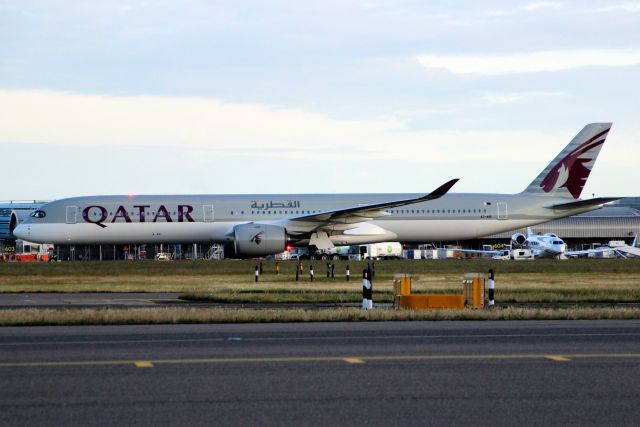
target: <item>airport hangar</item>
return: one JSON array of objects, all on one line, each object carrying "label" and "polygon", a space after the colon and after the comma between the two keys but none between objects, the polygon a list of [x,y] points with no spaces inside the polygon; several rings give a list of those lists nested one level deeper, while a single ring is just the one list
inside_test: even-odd
[{"label": "airport hangar", "polygon": [[[536,234],[554,233],[561,237],[572,249],[583,249],[598,244],[605,244],[612,240],[625,240],[628,244],[635,235],[640,235],[640,197],[630,197],[608,204],[602,209],[541,224],[531,227]],[[121,260],[128,256],[137,259],[154,259],[158,252],[168,252],[173,254],[175,258],[187,258],[221,259],[222,254],[221,245],[162,245],[152,244],[148,245],[138,242],[132,242],[128,245],[57,245],[54,249],[54,254],[60,260]],[[33,200],[31,201],[14,201],[0,202],[0,254],[42,252],[42,245],[33,245],[13,240],[12,231],[16,225],[45,202]],[[470,241],[460,242],[427,242],[440,246],[453,243],[461,243],[463,247],[478,248],[484,244],[509,243],[512,235],[517,232],[526,234],[526,229],[518,229]]]}]

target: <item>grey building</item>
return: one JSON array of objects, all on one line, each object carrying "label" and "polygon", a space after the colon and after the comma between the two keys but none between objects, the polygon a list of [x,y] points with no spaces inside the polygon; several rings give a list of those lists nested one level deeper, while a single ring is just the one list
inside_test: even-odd
[{"label": "grey building", "polygon": [[[640,235],[640,210],[625,206],[612,204],[598,210],[537,225],[530,228],[536,233],[554,233],[561,237],[569,246],[578,246],[582,244],[598,243],[604,244],[611,240],[624,240],[630,243],[634,236]],[[509,239],[515,233],[521,233],[526,234],[526,229],[519,229],[490,236],[480,240],[487,244],[491,241]],[[635,199],[640,201],[640,197]]]},{"label": "grey building", "polygon": [[628,207],[638,210],[640,210],[640,197],[628,197],[615,201],[610,204],[611,206]]}]

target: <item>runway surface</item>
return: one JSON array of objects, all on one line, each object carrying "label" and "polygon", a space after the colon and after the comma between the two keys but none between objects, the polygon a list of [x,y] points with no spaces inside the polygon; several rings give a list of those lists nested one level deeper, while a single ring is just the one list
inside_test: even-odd
[{"label": "runway surface", "polygon": [[180,293],[165,292],[155,293],[130,292],[104,293],[28,293],[0,293],[0,309],[25,308],[83,308],[106,307],[150,307],[184,303],[179,299]]},{"label": "runway surface", "polygon": [[[145,293],[141,292],[103,292],[101,293],[0,293],[0,309],[20,309],[29,308],[48,309],[125,308],[176,307],[186,307],[209,308],[213,307],[234,308],[253,308],[260,309],[266,306],[262,303],[240,303],[189,301],[180,299],[180,293],[168,292]],[[295,308],[315,309],[339,307],[360,307],[360,303],[269,303],[268,308]],[[377,307],[392,308],[392,303],[376,303]]]},{"label": "runway surface", "polygon": [[426,425],[637,425],[640,417],[640,321],[547,321],[504,322],[398,322],[72,327],[0,328],[0,425]]},{"label": "runway surface", "polygon": [[464,424],[469,425],[638,425],[640,405],[640,321],[567,321],[559,322],[426,322],[136,326],[0,328],[0,425],[209,425],[213,424],[312,425]]},{"label": "runway surface", "polygon": [[[298,303],[241,303],[190,301],[180,299],[180,293],[170,292],[156,292],[152,293],[138,292],[108,292],[86,293],[25,293],[0,293],[0,309],[47,308],[56,309],[62,308],[71,309],[100,308],[131,308],[170,307],[209,308],[213,307],[228,308],[251,308],[260,309],[265,307],[283,309],[318,309],[339,307],[350,308],[360,307],[360,303],[310,303],[306,302]],[[503,303],[498,301],[494,304],[498,307],[509,306],[543,308],[572,307],[611,307],[640,308],[640,303],[634,302],[586,302],[581,303],[569,302],[519,303]],[[392,303],[381,303],[376,301],[375,305],[379,308],[392,308]]]}]

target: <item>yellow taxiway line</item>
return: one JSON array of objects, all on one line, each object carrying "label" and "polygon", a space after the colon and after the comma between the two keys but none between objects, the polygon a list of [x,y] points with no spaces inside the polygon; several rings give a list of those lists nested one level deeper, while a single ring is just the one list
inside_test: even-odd
[{"label": "yellow taxiway line", "polygon": [[564,362],[571,361],[571,359],[569,357],[561,355],[549,355],[545,358],[555,361]]},{"label": "yellow taxiway line", "polygon": [[561,355],[539,354],[497,354],[475,355],[402,355],[354,356],[350,357],[338,356],[275,357],[237,358],[160,359],[138,360],[87,360],[53,361],[9,362],[0,362],[0,368],[41,367],[103,366],[114,365],[133,365],[139,367],[152,367],[156,365],[220,364],[293,363],[331,362],[345,362],[351,364],[359,364],[378,361],[469,361],[545,359],[564,362],[576,359],[617,358],[640,359],[640,353],[589,353],[585,354],[565,354]]},{"label": "yellow taxiway line", "polygon": [[150,368],[154,366],[152,362],[148,361],[136,361],[138,362],[134,362],[135,366],[139,368]]}]

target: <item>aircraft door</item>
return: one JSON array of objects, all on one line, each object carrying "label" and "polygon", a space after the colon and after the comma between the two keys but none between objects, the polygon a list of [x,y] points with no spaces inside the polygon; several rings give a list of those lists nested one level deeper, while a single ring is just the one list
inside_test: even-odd
[{"label": "aircraft door", "polygon": [[497,219],[500,220],[504,220],[508,219],[508,212],[507,203],[503,202],[498,202],[497,205],[498,212]]},{"label": "aircraft door", "polygon": [[203,208],[203,221],[206,222],[213,222],[214,220],[214,206],[212,205],[204,205]]},{"label": "aircraft door", "polygon": [[67,206],[66,209],[66,223],[69,224],[75,224],[77,221],[77,215],[78,207],[76,206]]}]

